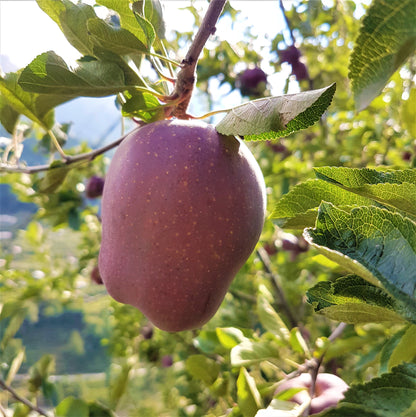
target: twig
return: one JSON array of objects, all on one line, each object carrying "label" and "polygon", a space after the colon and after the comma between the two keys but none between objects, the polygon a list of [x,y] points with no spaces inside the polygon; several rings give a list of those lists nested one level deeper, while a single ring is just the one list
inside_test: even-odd
[{"label": "twig", "polygon": [[257,254],[263,265],[266,272],[270,275],[272,279],[271,281],[274,288],[280,300],[281,306],[285,313],[292,327],[298,327],[298,322],[292,311],[284,293],[284,292],[279,283],[279,278],[272,270],[270,258],[264,248],[260,247],[257,250]]},{"label": "twig", "polygon": [[182,69],[178,72],[175,88],[172,94],[165,99],[169,102],[178,99],[181,101],[173,108],[172,115],[180,119],[188,119],[187,110],[189,104],[196,79],[195,71],[198,59],[210,35],[214,34],[216,30],[216,24],[227,0],[211,0],[207,11],[192,43],[182,63]]},{"label": "twig", "polygon": [[[327,349],[320,355],[320,357],[315,359],[316,366],[310,369],[311,377],[310,396],[312,399],[315,395],[316,389],[316,383],[317,377],[319,373],[319,369],[322,363]],[[346,323],[342,322],[332,331],[330,336],[328,337],[328,341],[332,342],[342,334],[347,325]],[[308,414],[305,415],[309,415],[309,409],[307,410]]]},{"label": "twig", "polygon": [[[66,155],[66,159],[62,163],[68,166],[74,163],[79,162],[84,160],[90,162],[98,156],[106,152],[119,145],[124,139],[127,135],[127,134],[113,142],[105,146],[87,153],[80,154],[75,156]],[[51,168],[49,164],[33,166],[29,167],[19,166],[12,166],[7,164],[1,163],[0,166],[0,172],[19,173],[24,173],[31,174],[50,170],[55,168],[53,167]],[[61,165],[56,168],[63,167]]]},{"label": "twig", "polygon": [[286,23],[286,25],[289,31],[292,43],[294,45],[296,41],[292,30],[290,21],[287,16],[286,13],[282,0],[279,1],[280,8],[281,10]]},{"label": "twig", "polygon": [[47,417],[51,416],[45,411],[39,407],[31,403],[31,402],[24,398],[19,395],[12,387],[8,385],[1,379],[0,380],[0,387],[7,391],[18,401],[22,403],[28,407],[32,410],[43,416]]}]

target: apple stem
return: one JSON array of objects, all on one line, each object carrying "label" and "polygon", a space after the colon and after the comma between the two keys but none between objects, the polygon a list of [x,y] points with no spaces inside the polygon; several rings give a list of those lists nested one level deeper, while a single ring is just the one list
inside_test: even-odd
[{"label": "apple stem", "polygon": [[172,111],[172,115],[180,119],[189,119],[187,112],[188,107],[196,80],[196,68],[199,57],[209,37],[215,33],[216,29],[216,24],[223,10],[226,0],[211,0],[208,7],[207,11],[186,55],[181,64],[182,68],[178,73],[174,91],[168,98],[167,96],[168,101],[179,99],[179,102]]}]

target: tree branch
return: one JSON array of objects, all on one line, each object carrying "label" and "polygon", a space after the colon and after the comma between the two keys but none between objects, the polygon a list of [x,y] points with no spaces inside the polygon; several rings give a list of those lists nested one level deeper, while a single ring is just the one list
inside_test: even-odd
[{"label": "tree branch", "polygon": [[0,387],[7,391],[18,401],[22,403],[28,407],[32,410],[43,416],[47,417],[51,416],[45,411],[19,395],[12,387],[8,385],[1,379],[0,380]]},{"label": "tree branch", "polygon": [[211,0],[207,11],[192,43],[182,63],[182,68],[178,73],[174,91],[167,99],[166,101],[179,100],[179,103],[173,108],[172,115],[180,119],[188,119],[191,117],[187,114],[187,110],[196,80],[196,76],[195,71],[199,57],[210,35],[214,34],[216,30],[216,24],[227,0]]},{"label": "tree branch", "polygon": [[257,254],[263,265],[266,272],[270,275],[272,279],[271,281],[276,293],[280,300],[281,306],[289,321],[292,327],[298,327],[298,322],[291,309],[283,290],[280,286],[279,281],[279,277],[272,271],[270,258],[264,248],[260,247],[257,250]]},{"label": "tree branch", "polygon": [[[87,153],[80,154],[75,156],[71,156],[67,155],[64,161],[62,161],[64,165],[68,166],[74,163],[84,161],[90,162],[98,156],[106,152],[119,145],[125,138],[130,132],[113,142],[105,146]],[[50,170],[55,168],[51,168],[49,164],[25,167],[26,166],[15,166],[3,163],[0,163],[0,172],[17,173],[23,173],[32,174]],[[59,168],[63,166],[61,165]]]}]

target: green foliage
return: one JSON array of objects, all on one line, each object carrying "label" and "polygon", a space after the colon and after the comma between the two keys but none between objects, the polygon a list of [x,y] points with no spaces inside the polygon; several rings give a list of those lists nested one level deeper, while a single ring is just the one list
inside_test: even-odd
[{"label": "green foliage", "polygon": [[[342,403],[321,416],[414,416],[415,386],[416,178],[415,117],[414,1],[372,1],[362,22],[357,15],[362,5],[353,1],[335,2],[297,1],[283,5],[293,33],[281,27],[268,30],[267,47],[260,45],[258,30],[245,22],[238,40],[226,39],[220,25],[203,52],[197,68],[198,105],[208,113],[225,98],[221,92],[234,89],[237,75],[245,66],[260,65],[270,74],[266,97],[274,88],[273,76],[284,77],[287,63],[281,63],[277,53],[292,45],[292,34],[310,76],[299,82],[289,75],[282,94],[236,105],[216,126],[223,133],[244,135],[263,171],[268,189],[270,220],[265,227],[256,252],[239,272],[215,317],[199,331],[168,334],[152,327],[145,317],[134,308],[110,300],[103,287],[91,283],[90,273],[96,265],[100,242],[99,200],[94,206],[83,194],[83,186],[91,175],[105,176],[109,160],[101,158],[79,164],[56,160],[49,131],[53,132],[68,156],[90,153],[89,143],[70,148],[54,119],[54,107],[79,96],[116,95],[123,117],[136,117],[148,123],[165,117],[166,108],[160,98],[172,92],[165,81],[155,83],[154,73],[146,73],[146,65],[173,78],[177,68],[171,57],[180,61],[196,32],[169,33],[159,0],[101,0],[97,2],[121,20],[119,25],[98,17],[97,8],[67,0],[38,0],[38,5],[56,22],[68,40],[83,56],[73,69],[52,50],[38,56],[25,68],[0,78],[0,122],[11,138],[11,147],[3,151],[2,167],[24,167],[20,148],[12,145],[24,143],[20,123],[28,118],[33,124],[31,132],[37,139],[36,150],[51,156],[47,173],[2,173],[1,182],[9,185],[20,201],[34,203],[38,209],[30,221],[28,213],[17,213],[20,231],[10,228],[13,238],[2,241],[0,289],[0,378],[30,400],[57,416],[113,417],[120,415],[201,417],[229,415],[236,417],[300,416],[308,406],[287,402],[291,393],[275,397],[276,387],[294,372],[318,361],[324,370],[340,375],[351,387]],[[29,416],[30,408],[11,400],[11,394],[1,391],[0,404],[11,408],[14,416]],[[240,13],[227,4],[220,22],[239,31]],[[195,30],[201,25],[203,2],[195,2],[183,11],[192,15]],[[82,315],[82,327],[64,317],[75,312]],[[161,366],[163,356],[171,355],[174,364],[167,368]],[[85,375],[61,375],[78,370],[73,364],[84,367]],[[53,331],[53,339],[47,337],[46,326]]]},{"label": "green foliage", "polygon": [[393,0],[387,4],[381,0],[374,0],[362,25],[360,35],[356,41],[356,46],[351,57],[349,76],[352,82],[352,88],[357,109],[362,110],[367,107],[374,98],[378,96],[391,76],[416,49],[416,31],[414,23],[416,19],[416,3],[412,0],[405,1]]},{"label": "green foliage", "polygon": [[335,92],[335,83],[330,86],[323,89],[291,95],[254,100],[231,109],[224,118],[216,126],[217,131],[223,134],[244,136],[248,140],[268,140],[275,139],[286,136],[295,131],[309,127],[314,123],[318,121],[329,105]]}]

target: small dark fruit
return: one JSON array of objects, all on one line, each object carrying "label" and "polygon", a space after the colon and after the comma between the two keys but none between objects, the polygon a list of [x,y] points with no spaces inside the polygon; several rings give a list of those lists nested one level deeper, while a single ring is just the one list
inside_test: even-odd
[{"label": "small dark fruit", "polygon": [[287,62],[291,65],[298,62],[301,56],[301,52],[297,49],[295,45],[290,45],[287,49],[278,51],[279,58],[281,63]]},{"label": "small dark fruit", "polygon": [[152,338],[154,333],[153,326],[150,324],[142,327],[140,332],[144,339],[148,340]]},{"label": "small dark fruit", "polygon": [[173,359],[171,355],[164,355],[161,359],[161,363],[162,367],[171,367],[173,364]]},{"label": "small dark fruit", "polygon": [[260,67],[256,67],[251,69],[247,69],[238,76],[236,83],[237,88],[239,88],[242,95],[245,96],[259,97],[263,95],[267,85],[267,75]]},{"label": "small dark fruit", "polygon": [[100,177],[96,176],[92,176],[88,181],[86,187],[86,196],[91,199],[97,198],[101,196],[103,192],[104,184],[104,179]]}]

